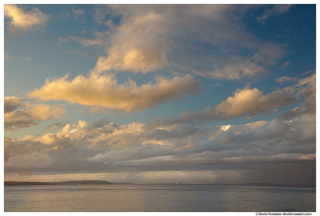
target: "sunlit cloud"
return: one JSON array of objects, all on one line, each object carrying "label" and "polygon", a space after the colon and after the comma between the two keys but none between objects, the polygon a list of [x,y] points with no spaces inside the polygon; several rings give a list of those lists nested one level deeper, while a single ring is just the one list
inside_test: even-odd
[{"label": "sunlit cloud", "polygon": [[168,125],[176,124],[195,123],[199,124],[204,122],[208,122],[216,120],[225,120],[238,117],[242,117],[249,118],[259,114],[270,113],[275,109],[279,107],[286,106],[290,104],[295,101],[295,97],[292,96],[287,92],[283,90],[274,91],[268,94],[263,94],[263,92],[256,88],[252,89],[246,87],[243,89],[239,89],[234,92],[234,96],[228,97],[226,101],[223,101],[212,108],[209,106],[199,112],[184,111],[180,116],[176,117],[166,117],[162,119],[157,119],[153,121],[154,125],[170,124]]},{"label": "sunlit cloud", "polygon": [[[155,122],[143,123],[137,122],[119,125],[103,120],[90,124],[80,119],[77,124],[65,124],[62,129],[55,133],[47,133],[35,136],[27,136],[18,140],[7,139],[5,143],[7,158],[10,158],[11,149],[18,144],[24,153],[24,145],[28,150],[32,146],[36,147],[41,152],[53,158],[62,153],[65,148],[72,148],[74,153],[82,158],[75,159],[88,161],[94,166],[98,169],[107,166],[110,170],[125,170],[140,171],[134,167],[142,167],[146,170],[165,170],[169,163],[172,169],[184,169],[184,164],[188,164],[190,169],[198,167],[199,163],[203,165],[227,163],[234,164],[253,162],[280,162],[296,160],[313,160],[315,152],[314,142],[316,137],[315,122],[315,109],[311,109],[315,104],[315,75],[299,80],[293,87],[303,99],[304,105],[298,109],[294,109],[295,113],[287,114],[285,118],[281,116],[270,121],[257,121],[245,124],[237,125],[205,126],[188,123],[186,118],[184,122],[165,119],[161,124]],[[244,108],[251,112],[260,111],[261,106],[264,107],[262,111],[266,110],[265,106],[269,106],[283,96],[283,92],[276,91],[265,95],[258,89],[246,89],[236,91],[234,96],[216,106],[219,112],[223,111],[228,117],[240,115],[232,111],[237,110],[245,114]],[[60,155],[58,159],[69,160],[67,156]],[[247,106],[242,104],[258,104],[259,106]],[[245,102],[248,98],[255,102]],[[257,155],[257,148],[262,150]],[[220,105],[228,107],[221,109]],[[70,167],[74,163],[70,161]],[[202,118],[209,118],[208,115]],[[200,114],[192,116],[198,117]],[[193,121],[189,118],[189,122]]]},{"label": "sunlit cloud", "polygon": [[27,12],[20,7],[16,5],[11,5],[7,4],[5,5],[4,6],[4,15],[6,19],[7,17],[10,21],[6,22],[8,23],[9,33],[12,34],[17,33],[23,31],[37,30],[41,27],[45,26],[47,21],[49,20],[50,16],[43,13],[38,9],[33,7],[32,11]]},{"label": "sunlit cloud", "polygon": [[144,73],[164,67],[168,64],[167,53],[171,51],[173,44],[165,35],[167,26],[161,24],[165,21],[164,15],[151,12],[150,13],[124,21],[122,25],[118,28],[116,32],[112,37],[112,46],[107,50],[108,57],[99,57],[96,65],[94,71],[98,73],[111,70],[121,70],[137,72],[141,71]]},{"label": "sunlit cloud", "polygon": [[[107,179],[119,182],[119,175],[126,181],[141,183],[148,182],[154,182],[157,178],[162,183],[172,181],[171,177],[166,180],[167,171],[174,173],[176,181],[188,183],[187,179],[188,173],[200,172],[199,175],[204,175],[209,170],[216,170],[213,174],[219,170],[223,173],[227,170],[235,170],[230,173],[243,172],[235,182],[244,181],[252,181],[253,176],[246,178],[248,169],[243,169],[243,166],[257,166],[256,170],[262,168],[259,164],[265,164],[263,169],[268,170],[268,165],[272,174],[271,166],[288,166],[279,168],[279,176],[285,169],[287,174],[294,175],[291,165],[298,164],[311,168],[310,162],[315,160],[316,121],[314,117],[315,113],[315,97],[315,73],[309,77],[299,80],[295,85],[287,87],[286,92],[293,88],[293,94],[302,96],[303,105],[288,116],[276,118],[270,121],[258,121],[237,125],[204,126],[193,124],[187,124],[187,118],[183,121],[169,121],[165,119],[160,125],[154,122],[144,123],[137,122],[119,125],[103,120],[90,124],[80,119],[77,124],[65,124],[58,132],[32,136],[28,135],[20,139],[5,138],[5,171],[8,179],[20,179],[10,174],[17,173],[28,176],[29,171],[36,172],[40,175],[45,173],[57,180],[72,178],[81,179],[86,177],[90,179],[99,179],[97,173],[103,172],[114,173],[110,176],[102,175]],[[228,106],[222,110],[228,115],[239,115],[233,112],[235,107],[242,112],[246,109],[253,113],[261,107],[251,106],[247,107],[243,105],[247,96],[262,106],[266,106],[265,102],[272,103],[284,96],[283,92],[277,91],[264,95],[260,90],[246,88],[235,92],[234,96],[218,105]],[[227,175],[208,178],[202,177],[197,180],[193,178],[192,182],[203,183],[226,181]],[[51,173],[57,173],[57,169],[64,176],[54,177]],[[147,179],[135,178],[135,176],[143,175]],[[80,173],[74,176],[67,176],[71,173]],[[255,176],[256,181],[263,180]],[[80,162],[83,166],[77,166]],[[278,180],[284,179],[285,175]],[[188,121],[193,121],[189,117]],[[153,173],[156,177],[152,177]]]},{"label": "sunlit cloud", "polygon": [[156,83],[150,83],[139,86],[133,81],[131,80],[124,84],[118,84],[114,76],[110,74],[98,75],[92,73],[89,77],[79,76],[69,82],[68,75],[59,79],[47,80],[44,86],[28,94],[29,97],[37,98],[44,101],[53,100],[62,100],[88,106],[96,106],[103,107],[115,110],[123,110],[128,113],[133,111],[144,110],[163,103],[168,100],[181,98],[180,97],[185,94],[195,94],[199,93],[199,81],[195,80],[193,76],[187,75],[180,77],[177,76],[171,79],[167,79],[159,77],[156,79]]},{"label": "sunlit cloud", "polygon": [[227,100],[222,102],[215,107],[215,114],[221,114],[220,119],[228,119],[233,117],[242,116],[248,116],[248,117],[263,113],[269,112],[278,107],[285,106],[293,102],[295,99],[287,93],[280,91],[275,91],[267,95],[263,95],[263,92],[256,88],[252,89],[247,88],[240,90],[235,92],[233,97],[229,97]]},{"label": "sunlit cloud", "polygon": [[[200,165],[205,169],[218,167],[226,163],[234,167],[244,163],[255,163],[259,162],[270,163],[279,163],[293,161],[305,161],[314,159],[315,148],[313,144],[316,134],[309,131],[314,131],[315,123],[302,119],[294,119],[290,121],[282,119],[274,119],[270,121],[259,121],[241,125],[213,126],[180,125],[170,126],[152,126],[147,123],[136,122],[129,124],[118,125],[105,121],[95,122],[91,124],[81,120],[75,125],[66,124],[62,129],[55,133],[47,133],[43,135],[32,136],[28,135],[20,139],[6,139],[5,152],[6,161],[5,168],[9,173],[14,162],[16,168],[11,171],[24,172],[23,159],[38,153],[45,156],[35,159],[51,158],[50,162],[40,167],[36,165],[30,165],[31,168],[40,172],[45,168],[46,172],[61,169],[60,173],[81,172],[98,172],[102,171],[118,172],[129,171],[134,172],[158,170],[163,171],[184,170],[197,170]],[[21,160],[17,160],[19,154],[24,155]],[[78,167],[79,162],[87,165]]]},{"label": "sunlit cloud", "polygon": [[208,78],[226,79],[237,80],[241,79],[245,77],[255,76],[261,74],[266,74],[268,71],[262,67],[253,62],[243,59],[239,59],[239,61],[233,62],[229,62],[213,71],[205,73],[200,73],[198,74]]},{"label": "sunlit cloud", "polygon": [[[236,7],[232,5],[186,6],[147,5],[143,6],[127,5],[112,5],[107,8],[99,7],[95,9],[97,24],[106,23],[106,32],[93,32],[97,37],[88,39],[71,36],[59,39],[62,43],[71,40],[80,43],[84,46],[98,45],[104,48],[106,55],[99,57],[93,70],[97,73],[108,71],[122,71],[138,73],[138,72],[147,73],[161,69],[183,73],[192,73],[196,75],[214,79],[228,79],[237,80],[245,78],[264,76],[269,73],[268,67],[273,65],[286,55],[286,44],[280,44],[269,42],[263,42],[245,29],[242,20],[242,15],[255,7]],[[111,20],[104,21],[105,14],[112,13],[123,15],[119,25],[114,25]],[[200,44],[206,44],[214,49],[205,48]]]},{"label": "sunlit cloud", "polygon": [[[56,119],[60,118],[61,114],[67,114],[62,106],[52,106],[44,104],[31,104],[27,102],[22,103],[23,99],[14,97],[5,97],[4,102],[4,124],[5,130],[11,131],[15,131],[19,129],[19,128],[30,127],[34,126],[38,124],[42,121],[45,121],[53,118]],[[17,109],[21,107],[24,109]]]},{"label": "sunlit cloud", "polygon": [[[234,96],[228,97],[227,100],[220,103],[213,108],[209,106],[199,112],[183,111],[178,117],[172,116],[168,116],[162,119],[153,120],[151,125],[168,125],[192,123],[193,124],[199,124],[204,122],[208,122],[216,120],[225,120],[238,117],[242,117],[249,118],[259,114],[268,113],[279,107],[286,106],[294,102],[297,98],[302,96],[304,101],[304,106],[299,107],[285,114],[288,118],[292,115],[296,115],[300,116],[301,113],[311,113],[311,119],[314,120],[316,105],[316,87],[315,83],[316,78],[316,74],[312,74],[312,75],[303,79],[297,80],[298,84],[291,85],[281,90],[277,90],[265,95],[264,93],[257,88],[251,89],[247,87],[243,89],[239,89],[234,92]],[[280,78],[283,81],[288,79],[286,78]]]},{"label": "sunlit cloud", "polygon": [[77,42],[81,44],[85,47],[92,46],[105,46],[110,43],[109,40],[110,33],[108,32],[104,32],[94,31],[93,34],[94,34],[96,38],[94,39],[88,39],[72,36],[71,36],[64,38],[58,38],[58,41],[61,42],[65,42],[72,41]]},{"label": "sunlit cloud", "polygon": [[[4,102],[4,170],[5,180],[27,181],[104,180],[115,182],[150,183],[193,183],[208,184],[267,183],[315,185],[316,135],[316,79],[315,66],[312,49],[315,43],[314,30],[315,6],[273,5],[61,5],[54,8],[49,5],[34,6],[24,5],[5,5],[5,55],[5,95]],[[45,28],[49,30],[41,33],[8,37],[13,34]],[[298,41],[309,41],[303,46],[299,46]],[[293,26],[291,20],[301,20]],[[300,40],[291,40],[292,35]]]}]

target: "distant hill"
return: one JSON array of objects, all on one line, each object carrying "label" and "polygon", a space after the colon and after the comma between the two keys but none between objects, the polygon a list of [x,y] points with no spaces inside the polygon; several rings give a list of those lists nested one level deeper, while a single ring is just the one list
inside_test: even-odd
[{"label": "distant hill", "polygon": [[99,185],[112,184],[111,182],[100,180],[84,180],[80,181],[71,181],[53,182],[34,182],[10,181],[6,181],[4,182],[4,186],[18,186],[35,185]]}]

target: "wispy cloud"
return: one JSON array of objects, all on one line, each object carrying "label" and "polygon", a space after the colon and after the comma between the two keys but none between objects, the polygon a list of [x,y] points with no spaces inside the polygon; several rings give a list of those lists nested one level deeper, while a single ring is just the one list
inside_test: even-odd
[{"label": "wispy cloud", "polygon": [[293,5],[285,5],[278,4],[274,5],[271,9],[266,9],[261,16],[257,17],[257,22],[261,22],[263,25],[267,19],[271,16],[275,14],[280,14],[288,12],[289,10],[292,6]]},{"label": "wispy cloud", "polygon": [[14,60],[15,58],[16,57],[12,56],[4,54],[4,60],[7,61]]},{"label": "wispy cloud", "polygon": [[281,65],[280,68],[283,70],[290,66],[291,62],[289,61],[287,61]]},{"label": "wispy cloud", "polygon": [[72,13],[74,14],[75,18],[78,18],[84,15],[85,14],[85,10],[84,10],[80,8],[76,9],[75,7],[72,7]]},{"label": "wispy cloud", "polygon": [[284,77],[280,77],[275,79],[275,82],[283,83],[284,82],[294,82],[298,80],[298,78],[293,77],[289,77],[285,76]]}]

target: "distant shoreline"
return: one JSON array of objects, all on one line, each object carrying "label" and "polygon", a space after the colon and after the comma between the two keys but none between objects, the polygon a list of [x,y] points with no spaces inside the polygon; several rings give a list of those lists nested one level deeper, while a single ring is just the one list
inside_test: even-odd
[{"label": "distant shoreline", "polygon": [[85,180],[81,181],[71,181],[53,182],[35,182],[17,181],[6,181],[4,182],[4,186],[19,186],[38,185],[80,185],[98,185],[114,184],[112,183],[107,181],[95,180]]},{"label": "distant shoreline", "polygon": [[[79,181],[71,181],[51,182],[37,182],[17,181],[4,181],[4,186],[24,186],[45,185],[107,185],[111,184],[116,185],[120,185],[118,184],[124,185],[126,184],[133,185],[133,183],[126,182],[114,183],[108,181],[100,180],[83,180]],[[280,187],[315,187],[317,186],[299,185],[284,185],[280,184],[260,183],[254,183],[234,184],[181,184],[176,184],[178,185],[203,185],[224,186],[259,186]],[[137,185],[177,185],[174,183],[151,183],[149,184],[134,184]]]}]

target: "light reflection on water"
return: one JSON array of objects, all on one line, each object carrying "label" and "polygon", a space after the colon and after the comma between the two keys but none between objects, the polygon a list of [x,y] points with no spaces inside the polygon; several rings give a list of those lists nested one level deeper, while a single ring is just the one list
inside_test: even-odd
[{"label": "light reflection on water", "polygon": [[52,212],[56,211],[61,212],[70,212],[74,211],[83,212],[127,212],[131,211],[138,212],[199,212],[203,211],[212,212],[281,212],[285,211],[294,212],[316,212],[316,188],[298,187],[274,187],[252,186],[228,186],[206,185],[59,185],[45,186],[15,186],[11,187],[5,186],[4,193],[4,205],[5,211],[27,212],[38,211]]}]

